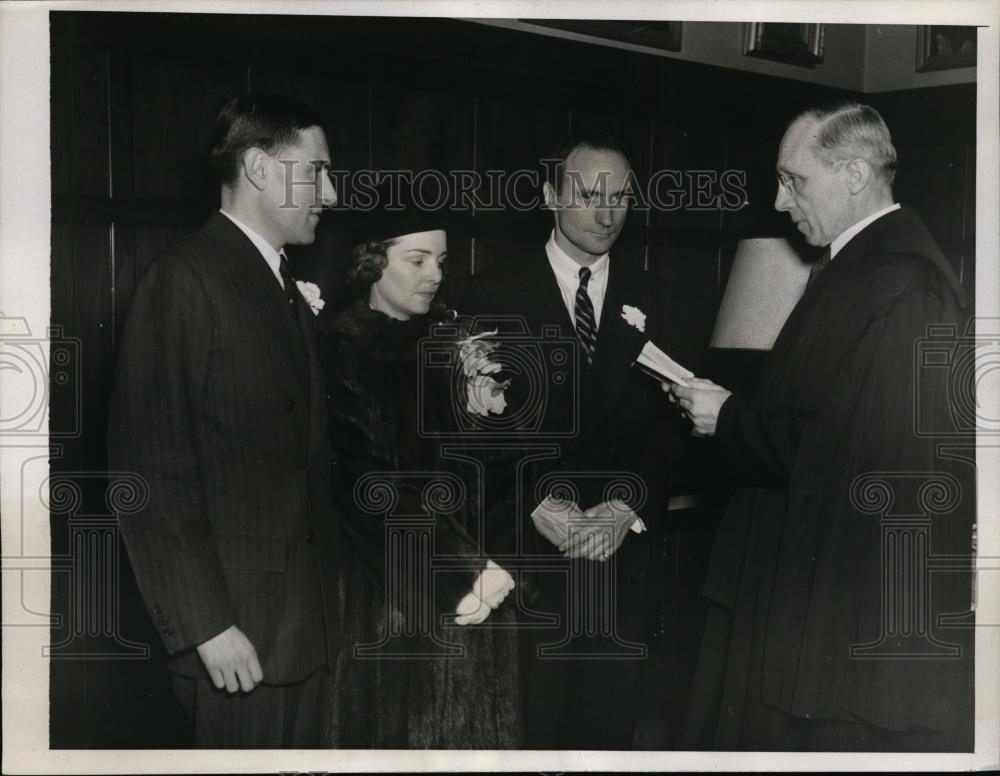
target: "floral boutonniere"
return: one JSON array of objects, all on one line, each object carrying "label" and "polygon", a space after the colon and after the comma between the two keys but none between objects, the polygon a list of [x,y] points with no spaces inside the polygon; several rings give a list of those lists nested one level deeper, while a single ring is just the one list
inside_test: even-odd
[{"label": "floral boutonniere", "polygon": [[318,315],[325,305],[325,301],[321,296],[321,291],[318,285],[300,280],[295,282],[299,291],[312,310],[314,315]]},{"label": "floral boutonniere", "polygon": [[627,323],[635,328],[640,332],[645,333],[646,318],[646,314],[638,308],[627,304],[622,307],[621,316]]},{"label": "floral boutonniere", "polygon": [[510,384],[511,380],[497,381],[494,376],[502,370],[502,365],[491,359],[491,355],[498,347],[497,343],[488,341],[487,338],[497,334],[495,330],[471,336],[465,336],[457,341],[456,345],[465,382],[466,394],[466,412],[486,417],[492,414],[502,415],[507,405],[504,392]]}]

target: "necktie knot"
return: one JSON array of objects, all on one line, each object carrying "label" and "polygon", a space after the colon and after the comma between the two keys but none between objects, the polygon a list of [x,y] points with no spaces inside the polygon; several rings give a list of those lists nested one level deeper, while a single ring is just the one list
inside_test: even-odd
[{"label": "necktie knot", "polygon": [[581,267],[578,273],[580,284],[581,287],[586,289],[588,285],[591,275],[591,271],[589,267]]}]

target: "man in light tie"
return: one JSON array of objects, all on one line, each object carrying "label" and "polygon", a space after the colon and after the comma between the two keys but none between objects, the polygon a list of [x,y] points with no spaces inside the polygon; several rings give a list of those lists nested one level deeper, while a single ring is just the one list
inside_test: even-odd
[{"label": "man in light tie", "polygon": [[[546,244],[474,277],[459,310],[478,317],[489,328],[507,316],[546,348],[544,332],[558,331],[575,351],[576,379],[548,379],[533,399],[522,394],[529,380],[515,376],[508,391],[508,413],[514,418],[532,416],[524,402],[537,401],[542,419],[538,428],[523,429],[523,440],[533,445],[550,443],[556,454],[528,465],[521,480],[507,484],[506,497],[492,511],[519,533],[518,557],[536,562],[534,573],[525,573],[524,597],[535,591],[538,597],[524,602],[529,608],[557,615],[553,627],[522,630],[522,673],[527,741],[529,749],[629,749],[633,744],[654,608],[664,588],[659,552],[668,502],[671,434],[663,432],[671,422],[657,384],[631,366],[647,339],[668,347],[674,335],[667,323],[668,290],[662,280],[611,255],[628,215],[631,167],[623,145],[607,132],[585,130],[566,137],[547,163],[548,177],[543,186],[545,207],[553,212],[553,230]],[[627,307],[641,312],[645,320],[625,316]]]}]

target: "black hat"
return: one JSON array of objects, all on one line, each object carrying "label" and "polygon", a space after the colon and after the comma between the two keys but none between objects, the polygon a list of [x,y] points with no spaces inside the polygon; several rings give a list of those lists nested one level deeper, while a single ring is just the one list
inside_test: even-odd
[{"label": "black hat", "polygon": [[380,242],[415,233],[446,229],[445,213],[448,202],[442,202],[441,192],[427,191],[427,187],[411,183],[412,179],[405,176],[385,177],[374,187],[374,207],[358,210],[361,235],[365,242]]}]

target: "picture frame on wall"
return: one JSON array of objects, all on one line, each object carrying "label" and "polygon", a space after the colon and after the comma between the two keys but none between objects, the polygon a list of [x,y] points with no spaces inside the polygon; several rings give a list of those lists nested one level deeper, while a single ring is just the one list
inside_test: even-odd
[{"label": "picture frame on wall", "polygon": [[746,23],[744,55],[811,68],[824,61],[824,24],[776,23]]},{"label": "picture frame on wall", "polygon": [[627,43],[666,51],[677,52],[681,50],[683,27],[683,22],[646,20],[584,20],[562,19],[521,19],[524,23],[562,30],[605,40]]},{"label": "picture frame on wall", "polygon": [[917,72],[923,72],[976,66],[977,42],[977,26],[930,25],[917,27],[917,51],[916,68]]}]

